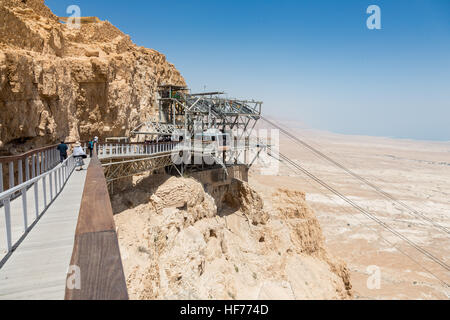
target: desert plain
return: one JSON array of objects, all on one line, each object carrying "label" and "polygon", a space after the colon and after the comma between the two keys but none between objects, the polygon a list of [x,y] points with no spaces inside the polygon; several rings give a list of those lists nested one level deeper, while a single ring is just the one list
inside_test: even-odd
[{"label": "desert plain", "polygon": [[[450,142],[421,141],[376,137],[343,135],[311,129],[301,124],[279,122],[297,137],[364,178],[405,205],[392,201],[354,177],[281,134],[279,149],[285,155],[368,211],[385,224],[446,264],[450,262]],[[250,170],[249,183],[263,198],[266,206],[276,205],[277,201],[273,191],[279,188],[304,191],[308,203],[314,210],[322,228],[328,250],[346,262],[350,272],[355,299],[448,299],[450,295],[449,287],[444,284],[450,283],[450,272],[414,247],[303,174],[286,164],[280,164],[277,174],[263,175],[260,166],[256,165]]]}]

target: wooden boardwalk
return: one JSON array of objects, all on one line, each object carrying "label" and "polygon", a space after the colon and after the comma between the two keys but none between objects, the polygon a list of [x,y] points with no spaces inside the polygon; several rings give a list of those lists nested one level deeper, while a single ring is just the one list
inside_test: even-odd
[{"label": "wooden boardwalk", "polygon": [[[51,300],[64,300],[66,277],[73,250],[75,233],[87,171],[85,170],[80,172],[74,171],[62,192],[41,218],[0,269],[0,300],[12,299],[17,300],[32,300],[36,299]],[[22,214],[20,205],[16,211],[12,202],[12,213],[18,217]],[[17,198],[14,202],[21,200]],[[85,161],[87,165],[90,161]]]}]

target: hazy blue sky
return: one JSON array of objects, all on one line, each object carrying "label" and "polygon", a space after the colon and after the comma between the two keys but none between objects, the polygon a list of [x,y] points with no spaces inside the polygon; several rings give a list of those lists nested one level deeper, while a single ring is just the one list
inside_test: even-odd
[{"label": "hazy blue sky", "polygon": [[[161,51],[182,73],[188,84],[194,91],[213,90],[223,90],[233,97],[253,98],[264,101],[264,112],[268,115],[302,122],[312,127],[341,133],[437,140],[450,140],[450,0],[345,0],[273,1],[255,0],[201,1],[178,0],[166,1],[46,0],[46,4],[58,15],[64,15],[68,5],[75,4],[80,6],[83,16],[95,16],[108,20],[130,36],[135,43]],[[381,7],[382,30],[368,30],[366,8],[373,4]]]}]

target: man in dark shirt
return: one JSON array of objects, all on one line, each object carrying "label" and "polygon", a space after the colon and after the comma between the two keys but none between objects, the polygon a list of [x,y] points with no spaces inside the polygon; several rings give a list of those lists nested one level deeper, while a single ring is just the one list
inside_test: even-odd
[{"label": "man in dark shirt", "polygon": [[95,141],[93,140],[92,140],[88,142],[88,147],[90,155],[90,158],[94,157],[93,156],[93,150],[95,145]]},{"label": "man in dark shirt", "polygon": [[60,141],[62,142],[58,145],[57,149],[60,153],[60,162],[63,163],[67,158],[67,154],[68,146],[63,142],[65,141]]}]

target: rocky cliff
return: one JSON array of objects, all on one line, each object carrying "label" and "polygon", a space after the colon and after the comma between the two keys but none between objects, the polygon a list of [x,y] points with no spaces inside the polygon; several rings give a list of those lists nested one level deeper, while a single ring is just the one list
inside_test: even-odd
[{"label": "rocky cliff", "polygon": [[156,94],[158,85],[163,84],[185,85],[184,79],[172,64],[168,63],[164,55],[154,50],[137,46],[124,34],[107,21],[102,21],[82,24],[80,29],[72,29],[62,23],[44,4],[44,0],[0,0],[0,153],[15,153],[27,148],[53,143],[60,139],[72,140],[87,139],[96,135],[102,138],[110,136],[124,136],[142,121],[151,119],[156,115],[157,99]]},{"label": "rocky cliff", "polygon": [[134,299],[328,299],[351,299],[352,295],[349,272],[345,264],[327,252],[320,225],[314,213],[305,200],[305,194],[297,191],[277,190],[272,196],[273,207],[266,209],[263,199],[245,182],[234,179],[220,203],[204,191],[202,183],[194,179],[178,178],[161,175],[153,175],[139,180],[134,188],[113,196],[113,205],[120,246],[130,297]]}]

